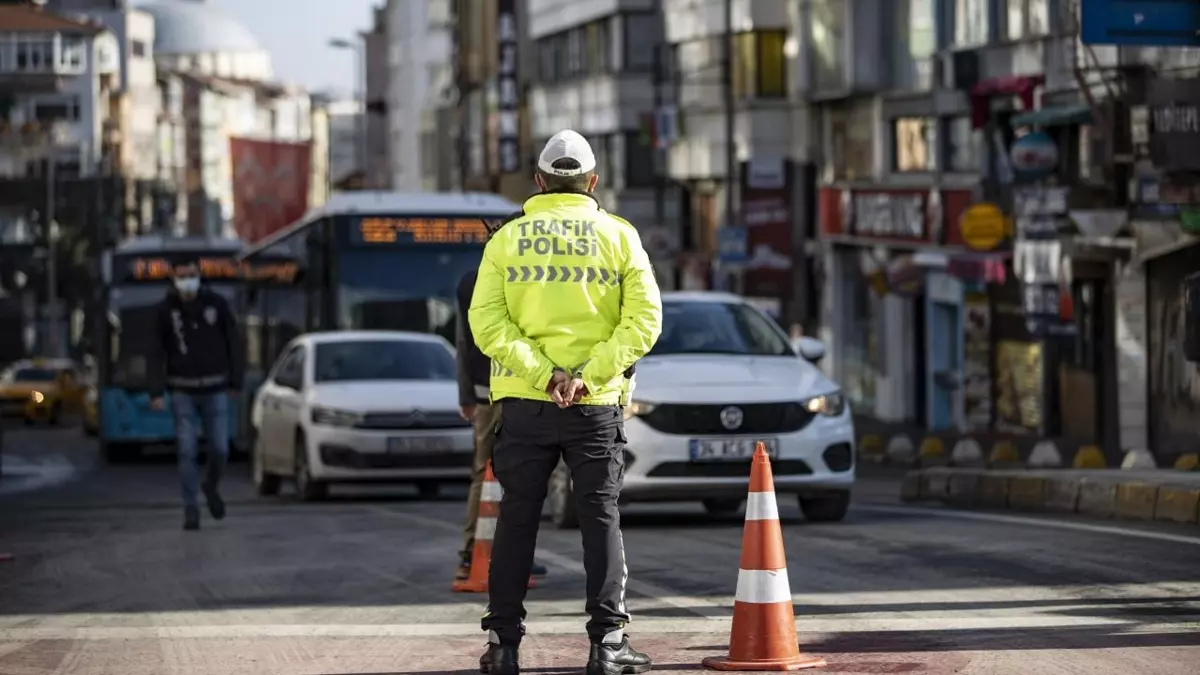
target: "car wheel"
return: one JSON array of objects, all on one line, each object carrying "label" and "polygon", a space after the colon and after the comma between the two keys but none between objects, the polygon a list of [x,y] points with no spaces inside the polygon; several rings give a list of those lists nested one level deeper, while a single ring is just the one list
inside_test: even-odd
[{"label": "car wheel", "polygon": [[263,449],[261,440],[256,436],[253,445],[253,449],[250,460],[252,464],[253,481],[257,492],[260,496],[271,496],[276,495],[280,492],[281,480],[279,476],[268,473],[265,468],[265,461],[263,457]]},{"label": "car wheel", "polygon": [[308,502],[320,500],[327,496],[328,486],[324,483],[316,480],[312,477],[305,440],[302,434],[297,432],[294,456],[294,473],[293,477],[297,500]]},{"label": "car wheel", "polygon": [[551,477],[549,487],[548,495],[550,507],[550,520],[558,529],[578,529],[578,518],[572,490],[571,481],[568,468],[565,463],[560,462]]},{"label": "car wheel", "polygon": [[709,498],[702,500],[703,507],[710,516],[717,518],[729,518],[737,515],[741,509],[743,500],[738,498],[731,498],[723,499]]},{"label": "car wheel", "polygon": [[423,500],[432,500],[437,499],[440,495],[441,486],[439,483],[430,481],[421,481],[416,484],[419,496]]},{"label": "car wheel", "polygon": [[846,516],[851,499],[851,491],[841,491],[817,496],[798,496],[798,503],[806,519],[811,522],[837,522],[843,520]]}]

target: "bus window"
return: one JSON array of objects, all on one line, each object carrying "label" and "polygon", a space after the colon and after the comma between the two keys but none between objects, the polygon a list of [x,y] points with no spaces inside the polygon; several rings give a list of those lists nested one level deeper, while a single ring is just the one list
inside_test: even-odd
[{"label": "bus window", "polygon": [[457,286],[464,275],[477,269],[483,252],[480,246],[459,247],[375,248],[345,248],[340,253],[338,286],[340,315],[339,327],[343,329],[386,329],[437,333],[453,343],[455,338]]}]

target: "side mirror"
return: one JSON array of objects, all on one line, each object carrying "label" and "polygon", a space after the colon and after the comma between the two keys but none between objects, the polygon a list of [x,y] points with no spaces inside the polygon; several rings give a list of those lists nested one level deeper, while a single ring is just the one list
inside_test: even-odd
[{"label": "side mirror", "polygon": [[803,358],[813,363],[817,363],[823,359],[826,353],[826,346],[822,341],[809,337],[801,337],[795,339],[791,342],[793,349]]}]

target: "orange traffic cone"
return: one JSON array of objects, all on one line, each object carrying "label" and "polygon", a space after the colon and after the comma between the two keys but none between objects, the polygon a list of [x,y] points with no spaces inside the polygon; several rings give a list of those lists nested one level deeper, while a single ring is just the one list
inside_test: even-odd
[{"label": "orange traffic cone", "polygon": [[823,667],[827,665],[824,658],[801,654],[798,645],[793,607],[770,461],[763,444],[759,442],[753,458],[746,510],[742,552],[736,592],[729,652],[727,656],[705,658],[702,662],[705,667],[728,671],[781,671]]},{"label": "orange traffic cone", "polygon": [[[454,592],[484,593],[489,591],[488,581],[493,542],[499,510],[499,503],[502,496],[502,489],[493,472],[492,463],[488,461],[482,486],[476,529],[471,561],[471,569],[467,579],[454,581],[452,588]],[[534,579],[530,577],[528,588],[535,588]]]}]

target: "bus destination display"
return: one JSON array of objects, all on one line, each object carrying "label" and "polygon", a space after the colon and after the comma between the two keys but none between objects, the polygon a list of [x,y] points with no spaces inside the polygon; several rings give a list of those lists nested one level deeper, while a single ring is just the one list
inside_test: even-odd
[{"label": "bus destination display", "polygon": [[356,225],[352,235],[355,242],[368,245],[409,244],[481,244],[487,242],[487,232],[482,220],[473,218],[409,218],[367,217],[361,219]]},{"label": "bus destination display", "polygon": [[[281,283],[292,283],[299,274],[299,266],[294,262],[263,262],[253,263],[246,261],[239,263],[229,258],[199,258],[198,263],[202,278],[211,281],[251,280]],[[130,260],[127,269],[127,280],[134,282],[151,282],[168,280],[172,275],[173,267],[176,262],[164,257],[138,257]]]}]

